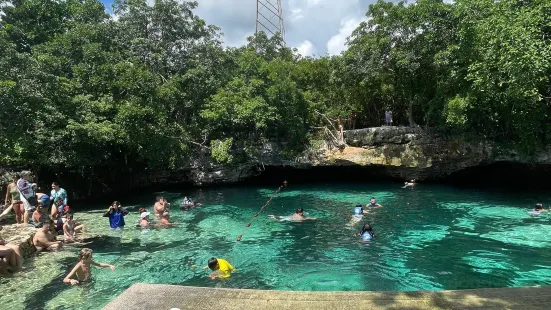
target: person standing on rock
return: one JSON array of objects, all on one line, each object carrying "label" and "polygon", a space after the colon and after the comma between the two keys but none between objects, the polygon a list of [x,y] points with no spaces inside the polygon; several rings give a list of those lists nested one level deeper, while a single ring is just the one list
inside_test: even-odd
[{"label": "person standing on rock", "polygon": [[20,198],[20,194],[17,188],[16,184],[18,177],[14,176],[11,183],[7,186],[5,202],[6,209],[4,213],[0,217],[1,218],[9,212],[8,202],[11,202],[11,206],[15,212],[16,218],[16,223],[20,225],[23,221],[23,215],[25,211],[24,209],[24,205]]},{"label": "person standing on rock", "polygon": [[50,196],[50,199],[54,202],[55,202],[60,198],[64,199],[63,200],[63,205],[61,206],[66,206],[68,202],[67,193],[62,187],[61,189],[58,182],[53,182],[52,184],[52,188]]},{"label": "person standing on rock", "polygon": [[392,121],[393,123],[392,116],[392,110],[391,112],[389,108],[385,113],[385,120],[386,126],[392,126]]},{"label": "person standing on rock", "polygon": [[23,171],[21,174],[21,178],[17,181],[16,186],[20,194],[20,198],[23,202],[24,206],[24,211],[25,209],[23,223],[28,225],[30,215],[34,210],[37,205],[37,199],[34,190],[37,184],[29,182],[30,175],[30,171]]}]

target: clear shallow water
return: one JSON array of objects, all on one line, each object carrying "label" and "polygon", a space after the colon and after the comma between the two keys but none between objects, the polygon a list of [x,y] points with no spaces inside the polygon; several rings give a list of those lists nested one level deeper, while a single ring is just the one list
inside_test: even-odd
[{"label": "clear shallow water", "polygon": [[[415,190],[403,189],[397,184],[357,184],[291,185],[278,195],[264,213],[255,219],[250,228],[244,228],[276,188],[231,188],[199,190],[186,194],[203,203],[202,207],[185,212],[173,208],[172,220],[182,224],[177,228],[142,232],[133,227],[138,218],[137,208],[151,206],[156,193],[133,198],[137,203],[120,201],[131,210],[125,231],[110,231],[107,219],[100,216],[105,206],[92,206],[74,216],[88,226],[90,233],[99,235],[89,247],[93,249],[95,261],[116,264],[117,270],[94,268],[92,283],[82,287],[72,287],[61,282],[77,261],[78,247],[68,247],[62,252],[41,255],[26,262],[26,270],[8,279],[0,279],[1,294],[0,303],[10,309],[99,309],[135,282],[139,282],[234,288],[329,291],[386,290],[398,291],[460,289],[490,287],[507,287],[551,284],[551,213],[534,217],[527,213],[534,203],[540,201],[549,206],[549,192],[537,192],[521,194],[477,191],[421,184]],[[230,279],[211,281],[201,268],[211,256],[225,258],[239,270]],[[374,210],[358,223],[351,223],[352,210],[356,202],[366,203],[374,195],[384,208]],[[290,215],[299,206],[318,221],[298,223],[272,221],[267,215]],[[377,235],[370,245],[362,245],[354,235],[365,221],[371,223]],[[169,200],[176,202],[185,193],[163,193]],[[236,242],[236,237],[243,233],[242,242]]]}]

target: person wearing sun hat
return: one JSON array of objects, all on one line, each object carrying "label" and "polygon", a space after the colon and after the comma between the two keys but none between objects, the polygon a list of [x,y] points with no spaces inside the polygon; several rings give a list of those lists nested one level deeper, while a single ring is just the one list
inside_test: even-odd
[{"label": "person wearing sun hat", "polygon": [[142,212],[140,215],[140,221],[139,223],[141,228],[148,228],[150,227],[150,223],[149,218],[150,212],[149,212],[145,211],[147,212]]}]

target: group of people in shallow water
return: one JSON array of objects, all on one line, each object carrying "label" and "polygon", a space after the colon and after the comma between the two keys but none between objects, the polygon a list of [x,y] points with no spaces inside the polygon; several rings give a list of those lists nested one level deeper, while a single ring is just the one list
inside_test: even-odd
[{"label": "group of people in shallow water", "polygon": [[[32,220],[37,230],[32,242],[39,251],[53,251],[61,249],[64,243],[72,243],[76,245],[82,245],[86,243],[79,243],[78,234],[85,230],[85,226],[74,221],[73,216],[67,203],[67,193],[54,181],[51,195],[36,193],[36,209],[23,208],[24,212],[32,211]],[[139,218],[136,224],[137,228],[147,231],[151,228],[166,228],[175,226],[177,223],[170,222],[170,204],[163,196],[158,196],[150,213],[145,207],[138,210]],[[77,256],[79,261],[63,281],[72,285],[76,285],[88,282],[91,278],[91,266],[108,267],[114,270],[116,266],[95,262],[92,258],[93,251],[88,248],[82,248]],[[130,213],[126,208],[122,208],[120,202],[114,201],[102,216],[109,218],[109,224],[112,229],[125,228],[125,217]],[[214,272],[210,274],[210,278],[228,278],[232,272],[236,270],[230,263],[223,259],[212,257],[203,269],[209,269]],[[5,264],[22,266],[22,259],[20,253],[13,245],[6,245],[0,237],[0,257]],[[354,207],[351,224],[361,221],[364,215],[371,209],[382,207],[373,196],[365,206],[358,204]],[[303,208],[298,208],[293,215],[285,216],[268,215],[276,221],[284,221],[299,222],[317,219],[305,215]],[[366,222],[362,227],[361,231],[354,235],[360,238],[360,242],[370,242],[375,236],[372,226]],[[20,211],[19,200],[14,190],[14,183],[17,188],[17,193],[22,194],[18,180],[8,187],[9,193],[12,197],[12,205]],[[191,198],[185,197],[180,204],[180,209],[186,211],[198,206]],[[413,188],[416,181],[405,182],[404,188]],[[58,241],[56,237],[59,234],[63,235],[63,241]],[[24,221],[20,219],[16,212],[17,223]],[[22,182],[22,188],[26,189],[26,184]],[[49,214],[45,211],[51,205]],[[37,186],[32,183],[31,188]],[[0,265],[0,272],[2,272],[2,265]],[[153,222],[150,217],[153,213]],[[28,199],[28,195],[24,197]]]},{"label": "group of people in shallow water", "polygon": [[[56,182],[51,183],[52,188],[49,194],[41,192],[37,185],[30,182],[31,174],[27,171],[23,171],[20,176],[14,176],[6,189],[5,208],[0,217],[1,219],[13,210],[17,224],[21,226],[28,226],[37,229],[32,241],[37,251],[48,250],[54,250],[60,247],[62,243],[56,240],[57,235],[63,235],[64,242],[69,243],[76,242],[78,232],[85,231],[85,226],[77,224],[73,219],[68,202],[67,192]],[[10,271],[15,271],[21,268],[23,260],[19,246],[7,243],[4,239],[0,237],[0,274],[6,274]]]}]

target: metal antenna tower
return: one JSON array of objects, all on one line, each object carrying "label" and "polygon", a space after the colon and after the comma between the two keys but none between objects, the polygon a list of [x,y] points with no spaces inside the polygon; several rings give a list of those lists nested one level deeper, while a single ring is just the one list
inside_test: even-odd
[{"label": "metal antenna tower", "polygon": [[257,8],[256,21],[255,34],[259,31],[264,31],[268,35],[274,35],[279,32],[284,43],[285,41],[285,33],[283,19],[283,12],[282,7],[281,0],[257,0]]}]

